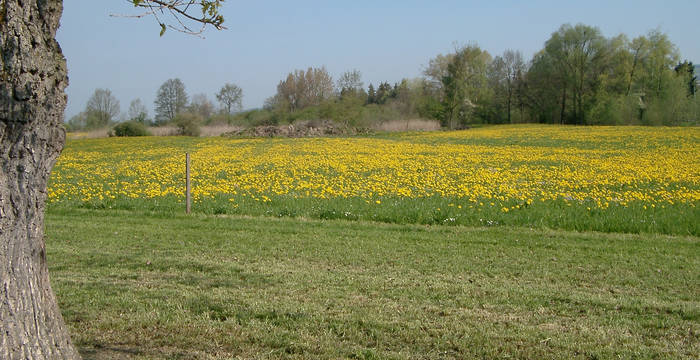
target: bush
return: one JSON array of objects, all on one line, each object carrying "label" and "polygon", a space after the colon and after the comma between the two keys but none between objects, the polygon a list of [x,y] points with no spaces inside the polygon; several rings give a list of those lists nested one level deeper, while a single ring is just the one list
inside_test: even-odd
[{"label": "bush", "polygon": [[218,113],[213,115],[206,121],[206,125],[231,125],[235,122],[236,116],[231,114],[223,113]]},{"label": "bush", "polygon": [[200,126],[203,122],[203,121],[200,115],[190,113],[182,113],[177,115],[174,119],[174,123],[178,128],[180,135],[198,137],[201,133]]},{"label": "bush", "polygon": [[124,137],[139,136],[149,136],[151,135],[144,124],[139,122],[133,121],[128,121],[119,124],[114,127],[110,133],[110,136]]}]

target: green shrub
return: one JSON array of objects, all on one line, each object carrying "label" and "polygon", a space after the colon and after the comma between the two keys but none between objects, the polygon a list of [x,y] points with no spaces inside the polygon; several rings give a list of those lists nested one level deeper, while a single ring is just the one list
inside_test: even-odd
[{"label": "green shrub", "polygon": [[119,124],[114,127],[110,133],[110,136],[124,137],[139,136],[149,136],[151,135],[144,124],[139,122],[133,121],[128,121]]},{"label": "green shrub", "polygon": [[233,124],[236,118],[235,115],[224,113],[215,113],[217,114],[213,114],[206,122],[206,125],[229,125]]},{"label": "green shrub", "polygon": [[180,135],[189,136],[193,136],[198,137],[201,133],[200,126],[203,122],[203,119],[199,115],[191,113],[182,113],[177,115],[174,119],[174,124],[178,127]]}]

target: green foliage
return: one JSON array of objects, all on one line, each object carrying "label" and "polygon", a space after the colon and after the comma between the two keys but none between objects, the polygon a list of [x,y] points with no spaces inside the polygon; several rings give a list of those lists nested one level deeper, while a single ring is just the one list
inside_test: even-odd
[{"label": "green foliage", "polygon": [[377,90],[374,98],[373,103],[378,104],[385,104],[387,101],[391,96],[392,89],[391,85],[387,82],[381,82]]},{"label": "green foliage", "polygon": [[695,109],[696,102],[696,98],[688,96],[687,80],[681,76],[669,79],[669,83],[662,95],[651,99],[648,103],[642,117],[641,122],[646,125],[664,125],[668,126],[698,124],[698,115]]},{"label": "green foliage", "polygon": [[[326,119],[346,126],[369,127],[388,121],[422,118],[440,120],[444,128],[459,128],[472,124],[491,124],[536,122],[587,125],[595,124],[698,125],[698,103],[695,97],[697,78],[693,64],[687,61],[680,63],[678,50],[665,34],[655,30],[630,41],[624,34],[607,38],[597,28],[580,24],[564,24],[545,42],[545,46],[527,63],[517,51],[508,50],[494,59],[485,51],[474,45],[464,46],[447,55],[440,54],[431,59],[421,79],[405,79],[392,85],[386,81],[363,88],[360,71],[355,70],[342,73],[335,87],[331,76],[324,67],[296,70],[278,83],[276,95],[268,99],[262,109],[240,113],[242,90],[234,84],[226,84],[216,95],[225,114],[214,114],[213,106],[204,95],[195,96],[189,106],[183,83],[178,79],[169,79],[159,89],[156,100],[156,124],[168,124],[182,111],[198,113],[209,124],[233,124],[243,126],[278,125],[304,121]],[[108,126],[115,113],[93,108],[68,120],[67,129],[90,129]],[[201,5],[204,13],[214,16],[220,2],[208,1],[198,3],[185,1],[177,4]],[[146,109],[138,102],[127,119],[148,123]],[[138,7],[156,2],[143,0],[134,2]]]},{"label": "green foliage", "polygon": [[630,41],[623,35],[611,38],[604,38],[598,29],[580,24],[573,26],[567,24],[562,26],[546,43],[545,48],[535,56],[530,67],[524,75],[517,89],[523,108],[527,108],[528,121],[575,124],[626,124],[669,125],[698,123],[697,114],[692,111],[694,104],[683,95],[693,91],[691,84],[692,74],[689,63],[679,64],[674,72],[678,57],[678,51],[665,34],[654,31]]},{"label": "green foliage", "polygon": [[242,105],[243,92],[241,88],[234,84],[226,83],[220,90],[216,95],[217,100],[221,103],[223,111],[228,114],[232,114],[235,112],[241,111]]},{"label": "green foliage", "polygon": [[349,127],[368,128],[388,121],[414,119],[419,117],[436,118],[441,112],[441,104],[431,94],[426,91],[426,84],[422,79],[404,80],[392,86],[387,82],[382,82],[379,87],[380,91],[375,91],[373,85],[369,85],[368,91],[356,88],[359,83],[359,73],[346,74],[346,79],[340,82],[346,88],[336,95],[322,101],[316,105],[310,105],[291,111],[291,107],[285,98],[277,96],[267,100],[264,109],[258,109],[236,114],[229,123],[238,125],[251,126],[289,124],[302,121],[331,120],[336,123]]},{"label": "green foliage", "polygon": [[273,124],[275,120],[271,119],[274,117],[274,111],[271,109],[254,109],[234,114],[230,119],[228,123],[232,125],[235,125],[247,127],[251,127],[265,125],[269,125]]},{"label": "green foliage", "polygon": [[609,96],[601,97],[591,108],[589,117],[590,119],[589,124],[594,125],[600,125],[604,124],[611,125],[617,125],[633,123],[634,117],[638,115],[634,110],[637,105],[633,103],[630,104],[627,100],[632,98]]},{"label": "green foliage", "polygon": [[370,123],[374,123],[379,124],[395,120],[402,120],[404,117],[398,110],[397,108],[390,106],[384,106],[376,104],[371,104],[366,106],[365,111],[365,122]]},{"label": "green foliage", "polygon": [[370,82],[367,93],[367,104],[372,104],[376,103],[376,92],[373,85]]},{"label": "green foliage", "polygon": [[365,100],[363,96],[353,92],[347,92],[346,95],[334,101],[326,101],[320,106],[319,113],[319,118],[332,120],[343,125],[351,127],[366,127],[367,125],[364,121],[364,106]]},{"label": "green foliage", "polygon": [[214,114],[204,121],[206,125],[231,125],[236,124],[237,116],[223,112],[219,112]]},{"label": "green foliage", "polygon": [[177,114],[173,121],[178,128],[180,135],[198,137],[201,133],[200,125],[201,126],[204,120],[197,114],[186,112]]},{"label": "green foliage", "polygon": [[522,54],[518,51],[506,50],[502,56],[498,56],[489,64],[488,71],[488,79],[492,94],[491,101],[485,104],[489,112],[487,119],[489,123],[514,123],[514,118],[513,114],[518,102],[519,88],[523,80],[522,77],[526,69]]},{"label": "green foliage", "polygon": [[434,97],[430,96],[421,96],[416,105],[416,109],[419,116],[423,118],[430,119],[440,119],[444,118],[444,110],[443,103]]},{"label": "green foliage", "polygon": [[580,24],[573,26],[566,24],[560,27],[545,44],[544,55],[552,61],[549,70],[554,78],[558,79],[562,86],[562,107],[560,118],[563,122],[578,124],[586,124],[591,106],[594,102],[595,91],[598,87],[599,76],[607,71],[609,64],[604,62],[606,58],[603,54],[607,51],[608,42],[602,35],[600,29]]},{"label": "green foliage", "polygon": [[70,118],[66,123],[66,127],[68,131],[75,131],[90,130],[103,129],[109,126],[111,124],[108,120],[109,116],[98,111],[94,110],[86,110]]},{"label": "green foliage", "polygon": [[140,113],[134,117],[130,118],[130,121],[132,121],[140,123],[145,125],[150,123],[150,121],[147,117],[147,113],[143,112],[141,113]]},{"label": "green foliage", "polygon": [[475,122],[479,113],[484,114],[484,111],[480,109],[486,102],[488,90],[487,85],[487,71],[491,58],[489,54],[475,45],[469,45],[458,50],[447,65],[447,71],[441,80],[444,91],[442,124],[452,129],[459,128],[467,124]]},{"label": "green foliage", "polygon": [[68,132],[81,130],[85,122],[85,114],[86,113],[82,112],[78,114],[73,116],[64,123],[65,128]]},{"label": "green foliage", "polygon": [[[682,96],[683,87],[691,96],[695,91],[696,76],[691,62],[677,63],[678,51],[665,34],[654,31],[630,41],[623,35],[606,38],[597,27],[564,24],[547,40],[543,49],[528,63],[519,52],[508,50],[494,59],[485,51],[475,45],[464,46],[449,54],[435,56],[424,71],[425,79],[405,80],[392,85],[386,81],[363,89],[359,70],[344,72],[337,83],[337,91],[330,95],[330,75],[322,69],[297,70],[278,84],[278,93],[267,101],[264,109],[237,117],[235,122],[245,125],[276,125],[308,120],[327,119],[348,126],[372,127],[387,121],[421,118],[440,120],[443,127],[455,129],[474,124],[522,123],[531,122],[589,125],[596,124],[686,125],[698,123],[697,100]],[[314,80],[317,74],[322,74],[321,81]]]},{"label": "green foliage", "polygon": [[674,69],[677,75],[686,81],[689,96],[695,95],[697,88],[697,82],[698,78],[695,73],[695,67],[692,62],[684,61],[683,63],[679,63]]},{"label": "green foliage", "polygon": [[139,136],[149,136],[151,135],[146,127],[142,122],[134,121],[128,121],[119,124],[114,127],[110,133],[110,136],[124,137]]}]

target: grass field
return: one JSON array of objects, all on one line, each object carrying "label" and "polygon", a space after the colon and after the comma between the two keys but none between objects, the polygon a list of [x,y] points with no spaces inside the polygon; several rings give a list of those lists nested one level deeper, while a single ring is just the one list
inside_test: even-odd
[{"label": "grass field", "polygon": [[695,359],[700,351],[700,242],[696,237],[565,232],[524,228],[400,225],[354,221],[200,215],[162,215],[131,210],[52,210],[47,217],[47,245],[52,283],[75,342],[86,359],[463,359],[467,358],[592,359]]},{"label": "grass field", "polygon": [[[46,223],[47,253],[53,287],[74,340],[85,359],[562,359],[697,359],[700,345],[700,128],[566,127],[528,125],[481,128],[457,132],[382,134],[369,137],[300,139],[240,139],[165,137],[70,140],[51,177]],[[184,215],[184,152],[193,157],[194,214]]]},{"label": "grass field", "polygon": [[109,208],[177,213],[184,209],[184,152],[192,152],[194,211],[202,213],[364,220],[404,224],[439,224],[481,226],[503,225],[611,232],[683,234],[700,235],[700,209],[700,128],[590,127],[528,126],[489,127],[457,132],[404,133],[370,137],[297,139],[245,139],[162,137],[78,140],[70,141],[55,168],[49,190],[49,201],[53,207]]}]

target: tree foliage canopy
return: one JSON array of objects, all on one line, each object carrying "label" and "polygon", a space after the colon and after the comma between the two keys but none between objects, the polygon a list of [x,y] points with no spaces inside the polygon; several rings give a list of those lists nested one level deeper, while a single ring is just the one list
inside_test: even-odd
[{"label": "tree foliage canopy", "polygon": [[227,114],[231,114],[235,111],[240,111],[242,108],[242,102],[243,92],[241,88],[234,84],[230,83],[226,83],[220,90],[216,95],[217,100],[221,103],[223,109]]},{"label": "tree foliage canopy", "polygon": [[180,113],[185,110],[188,102],[188,97],[186,92],[184,83],[178,78],[166,80],[161,86],[157,92],[155,101],[156,123],[161,123],[161,124],[170,122]]},{"label": "tree foliage canopy", "polygon": [[299,110],[312,105],[319,105],[322,101],[330,98],[334,92],[334,86],[332,78],[325,67],[317,68],[309,67],[306,71],[298,70],[288,74],[287,78],[278,84],[275,99],[276,104],[292,111]]}]

